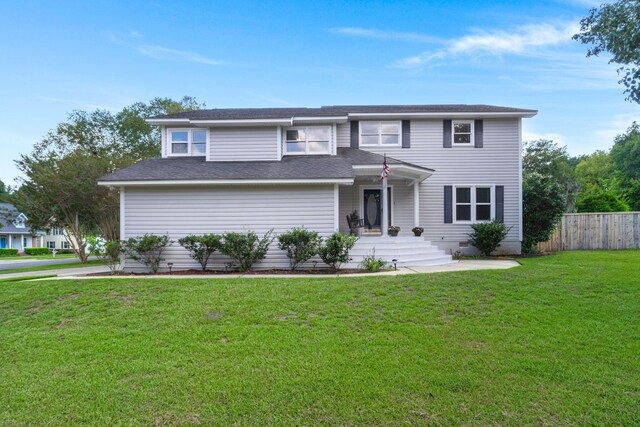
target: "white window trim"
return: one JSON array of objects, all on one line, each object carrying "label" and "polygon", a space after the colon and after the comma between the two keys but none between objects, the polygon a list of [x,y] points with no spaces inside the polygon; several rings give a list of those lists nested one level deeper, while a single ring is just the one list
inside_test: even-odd
[{"label": "white window trim", "polygon": [[[453,220],[453,224],[473,224],[492,221],[495,217],[495,185],[491,184],[481,185],[483,184],[465,185],[461,184],[459,185],[454,185],[452,199],[453,204],[452,208]],[[489,188],[491,200],[490,207],[490,220],[476,220],[476,188]],[[457,188],[471,188],[471,200],[470,204],[471,208],[471,220],[457,220]],[[486,205],[486,203],[481,203],[481,205]],[[464,205],[468,203],[460,203]]]},{"label": "white window trim", "polygon": [[[210,137],[208,128],[167,128],[167,151],[166,153],[167,157],[187,157],[192,156],[192,150],[191,150],[193,142],[192,139],[192,131],[205,131],[205,151],[204,155],[206,156],[209,151],[209,143]],[[172,132],[187,132],[188,138],[186,142],[187,144],[187,153],[173,153],[172,150],[173,141],[172,140]],[[176,142],[176,144],[185,143],[184,140],[180,142]]]},{"label": "white window trim", "polygon": [[[475,123],[475,120],[452,120],[451,135],[451,143],[452,147],[474,147],[475,135],[475,131],[474,127]],[[470,143],[455,143],[455,124],[470,124]]]},{"label": "white window trim", "polygon": [[56,249],[55,241],[47,241],[46,244],[47,244],[47,248],[50,249]]},{"label": "white window trim", "polygon": [[[315,125],[313,126],[293,126],[287,127],[283,129],[282,138],[282,147],[283,145],[282,155],[331,155],[333,152],[334,137],[333,136],[333,129],[331,125],[321,126]],[[324,128],[329,130],[328,151],[325,153],[321,153],[309,152],[309,147],[308,134],[307,129],[317,129],[319,128]],[[305,152],[288,152],[287,147],[287,143],[286,132],[289,130],[305,130]]]},{"label": "white window trim", "polygon": [[[359,121],[359,145],[365,147],[402,147],[402,121],[398,120],[366,120],[364,121]],[[362,143],[362,123],[377,123],[379,127],[378,136],[378,144],[366,144]],[[382,123],[393,123],[398,125],[399,132],[398,135],[398,144],[382,144]]]}]

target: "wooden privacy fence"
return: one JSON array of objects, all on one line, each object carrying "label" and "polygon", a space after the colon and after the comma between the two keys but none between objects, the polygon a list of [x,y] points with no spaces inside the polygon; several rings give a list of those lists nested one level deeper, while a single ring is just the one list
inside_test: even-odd
[{"label": "wooden privacy fence", "polygon": [[613,213],[568,213],[564,215],[550,241],[539,243],[538,248],[542,251],[548,252],[566,250],[615,249],[631,249],[640,248],[640,212],[617,212]]}]

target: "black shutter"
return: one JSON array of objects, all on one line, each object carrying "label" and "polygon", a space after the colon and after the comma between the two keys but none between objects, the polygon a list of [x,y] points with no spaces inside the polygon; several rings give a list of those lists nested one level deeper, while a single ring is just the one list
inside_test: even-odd
[{"label": "black shutter", "polygon": [[452,146],[452,120],[443,120],[443,147],[446,148],[451,148]]},{"label": "black shutter", "polygon": [[495,196],[496,200],[495,205],[495,219],[500,222],[504,222],[504,186],[495,186]]},{"label": "black shutter", "polygon": [[474,142],[475,148],[483,148],[483,120],[475,120],[474,126],[474,130],[475,140]]},{"label": "black shutter", "polygon": [[453,209],[452,190],[452,186],[444,186],[444,223],[453,223]]},{"label": "black shutter", "polygon": [[411,146],[410,133],[410,120],[403,120],[402,123],[402,148],[410,148]]},{"label": "black shutter", "polygon": [[359,122],[357,121],[351,121],[351,130],[350,147],[353,148],[359,148]]}]

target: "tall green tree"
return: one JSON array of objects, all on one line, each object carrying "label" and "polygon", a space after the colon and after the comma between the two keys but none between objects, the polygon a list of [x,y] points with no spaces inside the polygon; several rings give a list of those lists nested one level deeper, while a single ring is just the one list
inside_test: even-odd
[{"label": "tall green tree", "polygon": [[618,193],[623,195],[633,211],[640,211],[640,127],[635,121],[625,133],[616,137],[610,153],[611,159],[615,167],[614,174],[617,180]]},{"label": "tall green tree", "polygon": [[603,52],[611,53],[612,57],[609,63],[619,64],[618,73],[621,77],[620,83],[626,87],[625,92],[629,101],[640,103],[640,2],[636,0],[619,0],[612,3],[605,3],[597,8],[592,8],[587,16],[580,21],[580,32],[574,35],[573,39],[577,40],[584,44],[592,46],[587,50],[587,56],[598,56]]},{"label": "tall green tree", "polygon": [[523,157],[523,176],[534,173],[544,176],[550,176],[559,184],[562,189],[565,202],[565,212],[574,212],[579,188],[575,173],[575,169],[572,165],[573,159],[568,155],[566,147],[558,146],[554,141],[541,139],[525,143]]},{"label": "tall green tree", "polygon": [[584,157],[576,166],[575,172],[577,181],[580,188],[580,199],[599,192],[615,192],[617,184],[614,174],[615,166],[608,152],[602,150],[598,150],[590,155]]},{"label": "tall green tree", "polygon": [[536,172],[532,172],[524,176],[523,181],[523,252],[530,253],[536,251],[535,247],[537,243],[549,240],[564,212],[566,202],[562,186],[551,175],[542,175]]},{"label": "tall green tree", "polygon": [[11,203],[11,197],[14,190],[11,186],[7,186],[1,179],[0,182],[0,202],[9,203]]},{"label": "tall green tree", "polygon": [[116,189],[98,186],[96,182],[99,177],[147,158],[160,155],[160,133],[145,122],[147,117],[205,107],[189,96],[178,101],[162,98],[157,98],[148,103],[136,103],[115,114],[102,110],[90,112],[76,111],[70,114],[67,120],[48,133],[43,140],[35,145],[32,154],[22,156],[15,162],[24,176],[20,189],[16,191],[15,204],[29,218],[28,223],[34,230],[60,226],[78,245],[75,249],[81,262],[86,262],[86,237],[90,234],[99,233],[108,240],[119,240],[119,195]]}]

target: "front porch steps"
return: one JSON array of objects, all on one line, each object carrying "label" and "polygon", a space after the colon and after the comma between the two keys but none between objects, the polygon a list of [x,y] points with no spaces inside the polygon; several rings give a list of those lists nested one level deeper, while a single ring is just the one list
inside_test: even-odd
[{"label": "front porch steps", "polygon": [[397,259],[396,267],[426,266],[447,264],[452,262],[452,257],[436,247],[422,237],[408,236],[387,237],[377,236],[361,236],[350,253],[352,260],[343,267],[350,268],[358,268],[365,256],[370,255],[375,249],[375,257],[383,259],[393,266],[392,260]]}]

